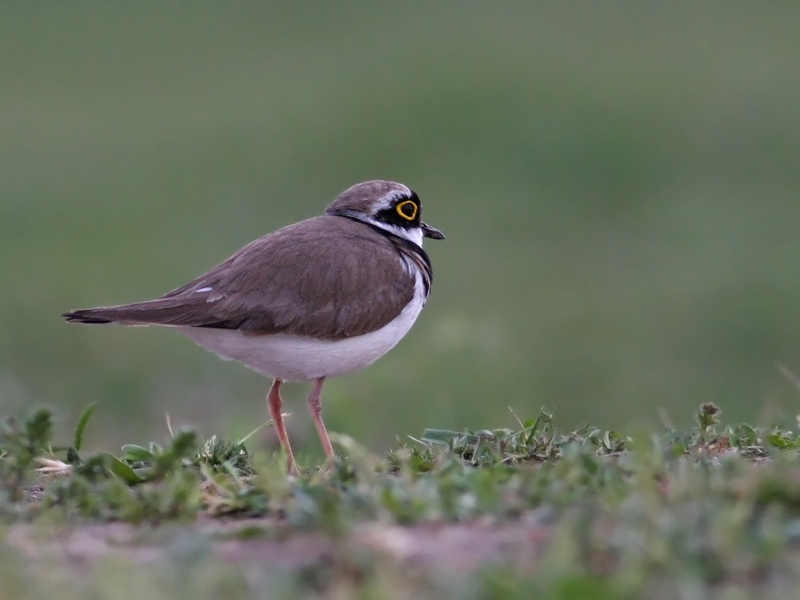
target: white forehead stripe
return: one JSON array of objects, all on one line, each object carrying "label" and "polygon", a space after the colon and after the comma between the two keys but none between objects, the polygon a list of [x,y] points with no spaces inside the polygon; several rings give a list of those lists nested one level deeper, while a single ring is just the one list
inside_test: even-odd
[{"label": "white forehead stripe", "polygon": [[401,184],[398,185],[400,189],[394,189],[380,198],[376,204],[378,211],[390,208],[396,202],[403,199],[410,199],[412,195],[411,189]]}]

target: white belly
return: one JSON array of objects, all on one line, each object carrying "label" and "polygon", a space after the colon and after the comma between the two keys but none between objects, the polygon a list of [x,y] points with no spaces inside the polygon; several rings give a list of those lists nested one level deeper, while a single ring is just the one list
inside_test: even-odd
[{"label": "white belly", "polygon": [[317,339],[287,334],[255,335],[233,330],[193,327],[176,327],[179,331],[189,337],[199,345],[227,360],[236,360],[257,371],[287,381],[307,381],[323,377],[332,377],[359,371],[370,365],[390,350],[406,335],[422,310],[426,298],[418,275],[413,299],[395,319],[380,329],[361,336],[334,341]]}]

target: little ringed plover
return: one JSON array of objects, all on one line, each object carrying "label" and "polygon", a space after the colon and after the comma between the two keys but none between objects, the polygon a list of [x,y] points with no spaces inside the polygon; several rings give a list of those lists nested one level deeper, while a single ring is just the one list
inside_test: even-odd
[{"label": "little ringed plover", "polygon": [[326,210],[325,214],[288,226],[253,241],[207,273],[157,299],[122,305],[75,310],[62,314],[70,322],[96,324],[151,325],[170,326],[226,360],[236,360],[275,379],[266,399],[290,471],[297,471],[282,416],[280,388],[283,381],[315,381],[307,402],[327,457],[334,455],[321,415],[320,393],[326,378],[360,371],[385,354],[405,336],[426,303],[432,283],[432,265],[423,247],[423,238],[444,239],[442,232],[421,221],[422,208],[417,194],[401,183],[379,180],[360,183],[344,191]]}]

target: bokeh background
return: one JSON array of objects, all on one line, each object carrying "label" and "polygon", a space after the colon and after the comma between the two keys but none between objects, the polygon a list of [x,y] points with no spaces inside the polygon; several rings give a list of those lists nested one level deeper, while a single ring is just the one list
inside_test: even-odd
[{"label": "bokeh background", "polygon": [[[755,420],[800,412],[800,392],[775,368],[778,363],[800,373],[800,7],[797,3],[464,2],[429,3],[1,3],[0,8],[0,413],[42,404],[54,407],[71,427],[84,405],[99,402],[89,441],[100,446],[165,437],[164,418],[235,438],[264,420],[268,380],[234,363],[225,363],[169,330],[67,326],[58,314],[72,308],[149,299],[193,278],[265,232],[320,213],[341,190],[360,180],[388,177],[411,185],[424,200],[424,218],[447,233],[447,241],[427,244],[436,271],[432,296],[419,321],[399,347],[363,373],[327,383],[324,401],[328,426],[381,450],[427,427],[478,428],[514,425],[509,406],[523,419],[549,406],[566,427],[586,421],[619,429],[634,421],[660,426],[659,407],[677,424],[687,424],[700,401],[717,401],[731,419]],[[295,383],[285,392],[301,452],[319,453],[303,400],[309,386]]]}]

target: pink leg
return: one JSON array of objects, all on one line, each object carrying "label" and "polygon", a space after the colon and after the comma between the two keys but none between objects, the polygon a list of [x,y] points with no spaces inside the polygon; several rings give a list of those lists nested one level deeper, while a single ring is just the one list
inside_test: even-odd
[{"label": "pink leg", "polygon": [[286,453],[287,457],[287,471],[291,473],[297,473],[296,467],[292,450],[282,416],[282,399],[280,395],[281,380],[276,378],[271,387],[267,397],[268,408],[276,430],[281,446]]},{"label": "pink leg", "polygon": [[322,377],[316,380],[307,401],[309,406],[310,411],[319,435],[325,453],[328,460],[333,460],[334,454],[332,446],[326,429],[321,416],[321,391],[326,377]]}]

